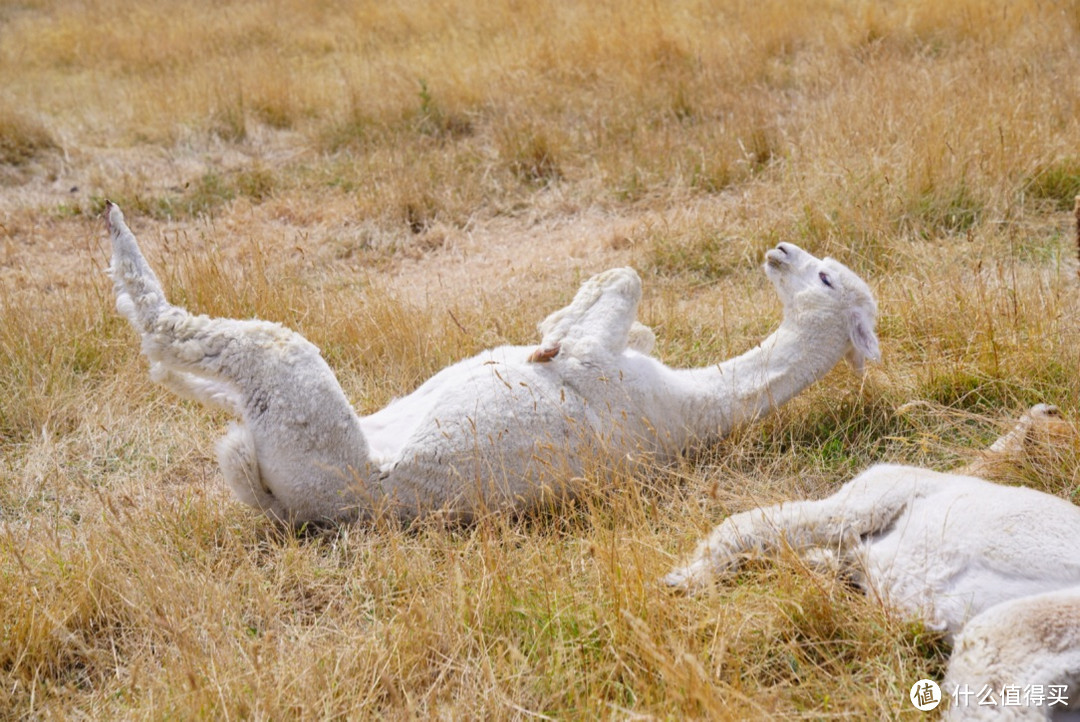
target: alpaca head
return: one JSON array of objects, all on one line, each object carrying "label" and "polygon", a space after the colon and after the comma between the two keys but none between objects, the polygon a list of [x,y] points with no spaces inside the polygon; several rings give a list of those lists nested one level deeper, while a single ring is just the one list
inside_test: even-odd
[{"label": "alpaca head", "polygon": [[864,281],[844,265],[830,258],[820,259],[793,244],[784,242],[766,253],[765,273],[772,282],[783,305],[785,323],[790,323],[810,331],[830,331],[838,328],[845,333],[849,344],[845,356],[855,370],[861,372],[866,360],[877,360],[880,356],[878,341],[874,328],[877,310],[876,303],[870,290]]},{"label": "alpaca head", "polygon": [[981,464],[991,466],[995,463],[1008,463],[1023,460],[1039,465],[1060,466],[1060,459],[1056,456],[1076,443],[1076,431],[1056,406],[1040,403],[1032,407],[1021,416],[1010,431],[999,438],[982,454]]}]

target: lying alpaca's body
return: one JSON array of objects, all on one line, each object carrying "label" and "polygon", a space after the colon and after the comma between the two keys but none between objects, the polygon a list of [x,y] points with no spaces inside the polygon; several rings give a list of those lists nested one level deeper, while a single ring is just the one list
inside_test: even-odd
[{"label": "lying alpaca's body", "polygon": [[635,322],[641,282],[631,269],[614,269],[590,279],[568,306],[543,321],[541,348],[502,346],[443,369],[408,396],[365,418],[356,416],[316,346],[278,324],[194,316],[168,302],[115,204],[108,204],[107,219],[113,243],[112,271],[119,308],[141,336],[154,378],[184,396],[228,410],[241,419],[219,444],[219,459],[228,483],[242,500],[290,523],[348,520],[385,509],[406,520],[438,510],[460,519],[488,510],[528,509],[584,473],[588,464],[671,455],[768,413],[829,371],[844,356],[861,369],[863,359],[876,357],[875,304],[865,283],[843,266],[784,244],[769,252],[766,270],[784,304],[785,318],[779,329],[756,349],[726,363],[701,369],[674,370],[636,349],[651,349],[651,334]]},{"label": "lying alpaca's body", "polygon": [[[823,500],[786,503],[731,515],[698,546],[690,563],[664,578],[669,585],[694,589],[716,574],[734,571],[749,556],[774,553],[784,544],[797,551],[833,554],[850,575],[893,607],[926,620],[928,626],[954,636],[971,617],[1003,601],[1080,584],[1080,549],[1073,540],[1080,529],[1080,508],[1060,498],[1028,488],[1004,486],[961,473],[942,473],[919,467],[879,464],[865,471]],[[1000,454],[1014,453],[1017,447],[1002,442],[1024,438],[1014,431],[994,444]],[[1017,426],[1026,429],[1034,417],[1048,414],[1048,407],[1040,406],[1029,411]]]},{"label": "lying alpaca's body", "polygon": [[[734,514],[722,523],[697,548],[690,563],[665,577],[666,584],[692,590],[718,574],[732,573],[749,557],[774,554],[786,546],[816,562],[823,556],[871,594],[908,616],[919,618],[957,642],[943,689],[950,694],[961,684],[977,693],[988,684],[999,694],[1003,685],[1070,685],[1073,705],[1080,702],[1080,548],[1075,542],[1080,529],[1080,508],[1064,499],[1029,488],[1004,486],[962,473],[942,473],[916,467],[883,464],[872,467],[823,500],[787,503]],[[1000,438],[981,459],[960,472],[978,473],[1019,453],[1032,433],[1059,434],[1063,425],[1053,407],[1038,405],[1025,414],[1013,431]],[[1052,711],[1047,707],[1001,705],[959,705],[952,710],[961,719],[1040,719]]]},{"label": "lying alpaca's body", "polygon": [[[957,637],[942,689],[954,697],[947,718],[956,720],[1009,721],[1056,719],[1079,719],[1080,697],[1080,585],[1069,588],[1020,598],[998,604],[970,620]],[[977,704],[987,689],[991,691],[995,704]],[[1020,703],[1006,698],[1006,687],[1014,687]],[[1071,709],[1069,715],[1059,713]]]}]

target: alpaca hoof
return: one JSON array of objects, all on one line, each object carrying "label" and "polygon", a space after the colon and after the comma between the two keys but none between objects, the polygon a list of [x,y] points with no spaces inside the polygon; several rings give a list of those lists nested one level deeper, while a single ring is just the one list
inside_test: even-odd
[{"label": "alpaca hoof", "polygon": [[688,578],[683,570],[676,570],[664,576],[661,581],[665,586],[673,588],[686,588],[688,585]]},{"label": "alpaca hoof", "polygon": [[636,297],[640,296],[641,281],[639,276],[635,270],[629,267],[609,269],[598,274],[592,278],[603,292],[611,291],[627,297]]},{"label": "alpaca hoof", "polygon": [[675,569],[660,580],[664,586],[688,595],[705,585],[706,577],[699,565],[692,564],[688,566]]},{"label": "alpaca hoof", "polygon": [[528,358],[528,362],[533,363],[546,363],[550,361],[558,355],[561,349],[560,344],[556,343],[551,348],[537,348]]},{"label": "alpaca hoof", "polygon": [[655,333],[647,326],[636,321],[634,321],[630,329],[628,339],[628,347],[633,350],[646,355],[650,355],[655,347],[656,339]]}]

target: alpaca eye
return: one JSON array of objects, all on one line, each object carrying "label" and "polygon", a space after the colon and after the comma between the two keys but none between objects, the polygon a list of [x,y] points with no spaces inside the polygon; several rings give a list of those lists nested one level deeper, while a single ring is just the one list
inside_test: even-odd
[{"label": "alpaca eye", "polygon": [[819,277],[823,284],[831,289],[833,286],[828,275],[823,271],[819,273]]}]

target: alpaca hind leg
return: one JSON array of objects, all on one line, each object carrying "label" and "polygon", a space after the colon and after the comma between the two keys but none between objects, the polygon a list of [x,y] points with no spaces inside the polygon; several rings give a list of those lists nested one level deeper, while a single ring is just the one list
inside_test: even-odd
[{"label": "alpaca hind leg", "polygon": [[106,223],[110,234],[113,250],[109,272],[113,280],[117,308],[141,334],[147,331],[154,323],[159,313],[167,307],[165,295],[159,281],[140,250],[134,236],[126,224],[122,213],[116,204],[106,200]]},{"label": "alpaca hind leg", "polygon": [[[314,345],[296,333],[274,323],[195,316],[167,302],[159,284],[142,255],[117,206],[109,204],[109,227],[113,242],[113,273],[118,306],[142,337],[142,349],[151,361],[155,376],[182,394],[231,411],[242,417],[248,437],[227,436],[224,457],[235,482],[229,481],[242,499],[293,523],[354,519],[362,500],[361,480],[369,477],[367,445],[357,418],[333,374]],[[251,470],[257,470],[260,485],[250,484]],[[259,495],[258,487],[274,497],[273,504]]]},{"label": "alpaca hind leg", "polygon": [[129,321],[143,339],[143,350],[151,359],[150,375],[152,379],[181,396],[238,415],[242,415],[241,400],[237,391],[224,380],[182,370],[179,364],[171,363],[161,351],[161,343],[154,344],[155,332],[163,315],[186,316],[186,312],[174,308],[168,303],[159,281],[143,255],[118,206],[106,201],[106,220],[113,247],[110,271],[114,284],[117,308]]},{"label": "alpaca hind leg", "polygon": [[[530,357],[531,361],[547,361],[560,354],[584,359],[598,355],[619,354],[628,347],[639,301],[641,297],[641,283],[637,273],[632,268],[619,268],[606,271],[591,278],[583,284],[569,305],[553,313],[537,326],[543,337],[540,346]],[[654,337],[643,332],[647,328],[638,324],[641,328],[634,338],[635,345],[645,347],[650,351]]]},{"label": "alpaca hind leg", "polygon": [[194,374],[176,370],[160,362],[152,362],[150,370],[151,379],[182,397],[226,412],[238,417],[242,416],[243,402],[241,394],[229,384],[223,381],[198,376]]},{"label": "alpaca hind leg", "polygon": [[243,424],[231,424],[228,433],[218,441],[216,448],[220,466],[227,484],[239,500],[248,505],[260,509],[269,516],[283,522],[288,519],[288,512],[264,484],[260,473],[254,440],[249,430]]},{"label": "alpaca hind leg", "polygon": [[[315,346],[299,335],[273,323],[192,316],[181,308],[171,307],[161,312],[152,330],[143,336],[143,349],[156,367],[160,366],[171,387],[205,402],[238,413],[250,438],[244,449],[253,449],[263,490],[274,496],[277,502],[258,501],[255,505],[293,523],[348,520],[357,515],[359,480],[370,475],[367,445],[358,420],[338,382]],[[251,499],[232,484],[244,501]]]}]

